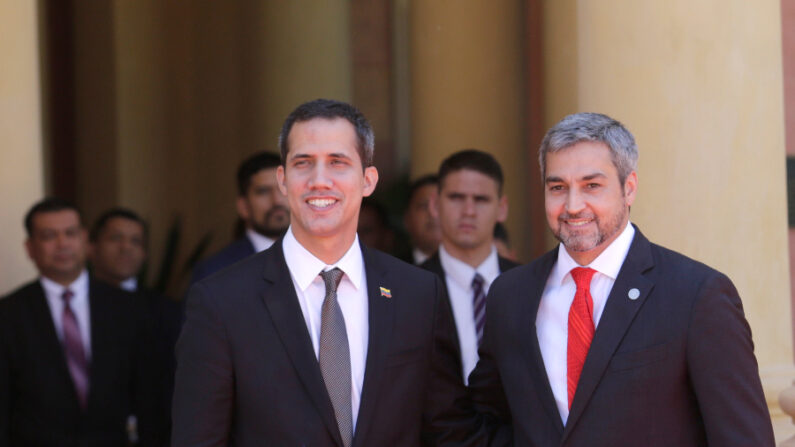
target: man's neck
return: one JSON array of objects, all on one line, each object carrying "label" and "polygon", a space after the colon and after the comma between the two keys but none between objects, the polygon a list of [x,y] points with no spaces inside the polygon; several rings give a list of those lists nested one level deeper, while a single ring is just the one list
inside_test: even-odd
[{"label": "man's neck", "polygon": [[97,279],[103,282],[114,286],[119,287],[123,279],[118,279],[113,276],[101,271],[98,269],[94,269],[93,276]]},{"label": "man's neck", "polygon": [[465,263],[474,268],[476,268],[482,264],[491,253],[493,242],[491,239],[486,243],[474,248],[465,248],[459,247],[443,239],[442,244],[447,252],[453,257]]},{"label": "man's neck", "polygon": [[311,237],[294,231],[295,239],[308,251],[313,255],[328,265],[332,265],[341,259],[350,248],[355,239],[356,233],[350,235],[329,237],[325,238],[317,237]]}]

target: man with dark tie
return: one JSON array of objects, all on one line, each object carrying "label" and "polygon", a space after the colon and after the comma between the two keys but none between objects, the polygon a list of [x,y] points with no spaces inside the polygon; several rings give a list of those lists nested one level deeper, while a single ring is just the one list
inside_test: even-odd
[{"label": "man with dark tie", "polygon": [[244,234],[217,253],[194,266],[191,284],[204,278],[249,256],[269,248],[277,238],[283,235],[289,224],[289,212],[286,206],[286,199],[279,189],[276,180],[276,170],[280,163],[279,155],[268,152],[258,152],[242,162],[237,171],[237,198],[235,203],[238,216],[243,226]]},{"label": "man with dark tie", "polygon": [[[539,155],[548,224],[561,245],[529,264],[504,273],[491,286],[481,358],[469,381],[475,407],[496,425],[494,445],[596,447],[635,446],[767,446],[774,446],[771,422],[759,377],[749,326],[744,317],[740,298],[730,279],[712,268],[650,242],[628,218],[638,187],[637,165],[638,153],[634,138],[622,124],[602,114],[582,113],[568,116],[549,130],[541,145]],[[472,428],[466,420],[461,425],[463,432]]]},{"label": "man with dark tie", "polygon": [[145,319],[143,310],[129,294],[92,279],[85,270],[86,236],[78,209],[64,200],[49,198],[34,205],[24,219],[28,237],[24,245],[40,274],[39,278],[0,300],[0,445],[27,446],[120,446],[128,443],[126,427],[128,416],[137,415],[140,445],[160,445],[156,408],[157,400],[152,391],[155,384],[154,370],[149,363],[146,350],[151,342],[151,330]]},{"label": "man with dark tie", "polygon": [[436,276],[360,244],[356,231],[362,198],[373,193],[379,174],[373,165],[374,135],[369,123],[359,111],[347,103],[320,99],[300,105],[286,119],[279,138],[282,162],[277,171],[279,189],[286,195],[291,217],[290,229],[272,247],[196,284],[189,293],[186,323],[177,346],[173,446],[275,446],[426,446],[452,439],[447,426],[432,426],[429,422],[454,409],[453,402],[466,394],[456,363],[457,354],[451,339],[452,322],[442,300],[442,286]]},{"label": "man with dark tie", "polygon": [[486,295],[492,282],[503,272],[519,264],[499,256],[493,238],[495,225],[507,219],[508,207],[507,197],[503,193],[503,175],[501,167],[495,158],[486,152],[470,149],[453,153],[441,163],[438,175],[438,194],[431,200],[430,209],[432,215],[439,221],[441,230],[441,243],[437,252],[421,266],[435,273],[444,281],[445,297],[455,320],[456,331],[453,335],[460,352],[462,377],[466,380],[478,360],[477,350],[482,338],[486,309]]}]

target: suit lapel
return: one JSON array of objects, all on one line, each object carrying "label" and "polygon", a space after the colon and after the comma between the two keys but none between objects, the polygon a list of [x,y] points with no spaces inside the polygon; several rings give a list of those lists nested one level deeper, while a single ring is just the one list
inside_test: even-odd
[{"label": "suit lapel", "polygon": [[342,441],[332,405],[325,386],[307,327],[297,297],[292,279],[283,256],[282,241],[280,240],[265,252],[263,274],[266,284],[261,296],[269,312],[274,326],[292,362],[297,375],[301,381],[332,436],[338,445],[342,445]]},{"label": "suit lapel", "polygon": [[396,284],[392,284],[388,281],[387,272],[384,266],[362,245],[367,281],[369,314],[368,349],[363,385],[356,428],[353,441],[353,446],[363,446],[377,403],[377,396],[380,386],[394,325],[394,300],[400,299],[400,296],[385,297],[381,295],[380,286],[390,289]]},{"label": "suit lapel", "polygon": [[[557,248],[547,253],[536,263],[537,267],[532,271],[532,276],[528,285],[524,290],[515,291],[521,302],[521,311],[516,313],[514,324],[524,340],[529,340],[530,344],[521,344],[526,347],[523,351],[526,360],[529,364],[528,369],[538,392],[538,396],[550,419],[560,434],[564,430],[561,419],[549,381],[539,345],[536,327],[536,319],[541,298],[549,275],[555,263],[557,256]],[[529,290],[531,295],[527,296]]]},{"label": "suit lapel", "polygon": [[[600,381],[611,359],[638,311],[642,306],[655,284],[642,275],[653,266],[649,242],[636,227],[634,239],[629,251],[610,293],[584,365],[561,442],[563,444],[581,416]],[[641,294],[635,299],[628,299],[628,291],[636,288]]]}]

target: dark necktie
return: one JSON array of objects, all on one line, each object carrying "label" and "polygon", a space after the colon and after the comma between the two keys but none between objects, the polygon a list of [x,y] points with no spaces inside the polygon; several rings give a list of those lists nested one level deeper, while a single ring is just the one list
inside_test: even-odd
[{"label": "dark necktie", "polygon": [[338,267],[320,274],[325,284],[326,294],[322,305],[321,316],[321,328],[319,354],[319,365],[335,414],[339,430],[345,447],[349,447],[352,441],[353,433],[351,391],[351,374],[350,355],[347,335],[344,318],[337,299],[337,288],[343,275],[342,271]]},{"label": "dark necktie", "polygon": [[589,348],[595,332],[593,317],[593,301],[590,292],[590,282],[596,271],[589,268],[578,267],[571,270],[571,274],[576,286],[575,296],[569,311],[568,322],[567,368],[568,405],[570,409],[576,390],[577,386]]},{"label": "dark necktie", "polygon": [[473,297],[473,313],[477,337],[478,347],[482,340],[484,324],[485,324],[486,302],[486,295],[484,289],[484,278],[478,273],[476,273],[472,281]]},{"label": "dark necktie", "polygon": [[74,295],[72,291],[66,289],[62,295],[64,306],[62,317],[63,335],[63,347],[68,367],[75,389],[79,403],[82,409],[86,409],[89,387],[89,368],[77,320],[74,313],[71,308],[70,302]]}]

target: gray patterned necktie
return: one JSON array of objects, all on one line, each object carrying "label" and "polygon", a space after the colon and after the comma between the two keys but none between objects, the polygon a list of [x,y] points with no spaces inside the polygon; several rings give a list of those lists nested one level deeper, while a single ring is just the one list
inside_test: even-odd
[{"label": "gray patterned necktie", "polygon": [[339,430],[345,447],[351,447],[353,433],[351,391],[351,374],[350,355],[347,335],[344,318],[337,299],[337,288],[343,275],[342,269],[336,268],[319,274],[325,282],[326,293],[321,312],[321,327],[319,357],[319,364],[326,388],[333,406]]}]

